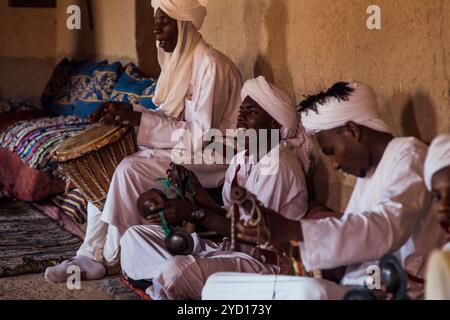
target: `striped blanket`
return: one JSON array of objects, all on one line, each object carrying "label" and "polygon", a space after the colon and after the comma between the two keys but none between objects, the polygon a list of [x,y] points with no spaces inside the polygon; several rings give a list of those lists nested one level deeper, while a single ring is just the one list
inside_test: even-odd
[{"label": "striped blanket", "polygon": [[[33,120],[21,121],[7,128],[4,132],[0,134],[0,148],[4,149],[17,154],[24,163],[32,168],[42,172],[48,173],[52,178],[65,180],[65,176],[59,169],[58,163],[52,159],[55,149],[67,139],[79,133],[88,128],[91,125],[85,120],[76,116],[63,116],[54,118],[44,118]],[[50,199],[51,203],[64,213],[74,222],[82,228],[86,221],[86,211],[87,203],[80,191],[76,190],[72,190],[57,196]],[[47,210],[42,210],[50,216],[53,214],[48,214]],[[46,205],[46,209],[50,208]]]},{"label": "striped blanket", "polygon": [[0,148],[6,149],[17,154],[29,166],[37,170],[51,174],[55,178],[65,178],[58,170],[58,165],[52,158],[55,149],[65,140],[81,132],[91,126],[84,120],[75,116],[67,116],[69,117],[46,118],[24,121],[17,123],[6,130],[0,135]]},{"label": "striped blanket", "polygon": [[75,222],[80,225],[86,224],[87,218],[87,200],[84,198],[82,193],[77,189],[68,192],[62,195],[59,195],[51,199],[51,202],[64,212]]}]

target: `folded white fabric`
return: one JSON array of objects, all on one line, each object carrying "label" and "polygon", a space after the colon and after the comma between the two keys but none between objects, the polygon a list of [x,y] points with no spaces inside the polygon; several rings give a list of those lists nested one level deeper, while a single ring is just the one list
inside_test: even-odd
[{"label": "folded white fabric", "polygon": [[447,167],[450,167],[450,134],[443,134],[435,138],[428,150],[427,158],[426,159],[424,169],[424,177],[427,188],[431,191],[432,187],[432,179],[435,173]]}]

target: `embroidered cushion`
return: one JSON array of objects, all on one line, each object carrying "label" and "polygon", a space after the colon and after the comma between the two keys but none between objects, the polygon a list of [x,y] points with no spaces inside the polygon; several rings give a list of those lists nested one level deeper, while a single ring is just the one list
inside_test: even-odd
[{"label": "embroidered cushion", "polygon": [[118,80],[115,88],[109,101],[115,101],[139,104],[148,109],[152,110],[157,108],[152,101],[157,82],[157,81],[144,75],[134,64],[130,63],[125,67],[125,71],[123,72]]},{"label": "embroidered cushion", "polygon": [[87,62],[79,62],[72,60],[67,59],[69,58],[64,58],[55,68],[49,81],[45,88],[43,93],[41,97],[41,103],[44,108],[50,108],[56,96],[69,88],[71,76],[76,69]]},{"label": "embroidered cushion", "polygon": [[86,63],[76,68],[70,77],[69,84],[56,97],[51,106],[52,111],[57,115],[74,115],[82,117],[86,117],[98,107],[102,103],[108,100],[112,92],[122,67],[119,61],[111,64],[107,64],[107,60],[96,63]]}]

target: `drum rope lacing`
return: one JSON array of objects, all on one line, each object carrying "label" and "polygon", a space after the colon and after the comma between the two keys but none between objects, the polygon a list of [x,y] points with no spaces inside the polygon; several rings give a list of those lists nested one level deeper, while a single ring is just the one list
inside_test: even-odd
[{"label": "drum rope lacing", "polygon": [[[112,142],[94,151],[88,152],[83,156],[74,159],[63,161],[59,161],[61,167],[67,174],[66,190],[72,182],[78,189],[82,190],[87,200],[92,203],[102,211],[104,205],[111,180],[106,167],[99,153],[106,154],[107,158],[111,163],[113,168],[117,168],[120,162],[116,157],[116,152],[120,154],[121,158],[125,158],[129,154],[134,153],[138,151],[133,130],[127,130],[120,139]],[[97,173],[101,175],[101,180],[105,179],[103,183],[99,183],[96,178],[92,169],[92,164],[96,164],[100,167]],[[83,175],[83,171],[89,178],[87,181]],[[94,188],[98,191],[94,192]]]}]

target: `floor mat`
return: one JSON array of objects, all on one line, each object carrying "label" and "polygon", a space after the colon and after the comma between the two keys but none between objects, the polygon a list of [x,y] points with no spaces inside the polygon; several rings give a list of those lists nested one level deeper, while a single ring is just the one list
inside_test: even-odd
[{"label": "floor mat", "polygon": [[55,222],[37,210],[33,208],[27,203],[15,202],[0,200],[0,277],[16,276],[19,275],[44,272],[47,267],[54,265],[74,256],[81,245],[82,241],[65,230]]},{"label": "floor mat", "polygon": [[152,300],[145,293],[144,291],[137,289],[130,285],[128,281],[122,277],[117,277],[115,278],[111,278],[102,280],[100,287],[110,296],[112,300],[148,300],[146,301]]}]

